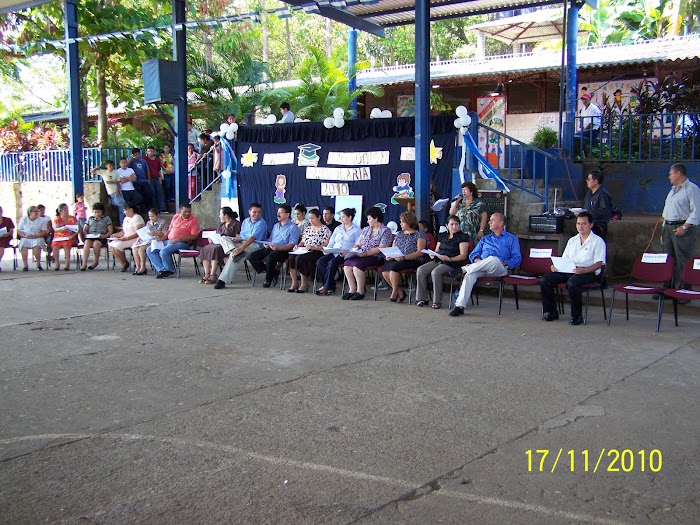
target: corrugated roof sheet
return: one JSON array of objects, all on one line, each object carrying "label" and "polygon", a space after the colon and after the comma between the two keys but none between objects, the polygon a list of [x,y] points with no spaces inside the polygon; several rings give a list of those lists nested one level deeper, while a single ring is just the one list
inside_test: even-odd
[{"label": "corrugated roof sheet", "polygon": [[[647,41],[626,45],[619,44],[579,48],[577,55],[578,68],[588,68],[622,64],[680,60],[700,57],[700,35],[695,34],[671,39],[662,39]],[[436,80],[446,78],[473,77],[491,74],[504,74],[529,71],[543,71],[561,68],[561,51],[543,51],[537,53],[491,56],[483,58],[457,59],[431,63],[430,71],[431,79]],[[388,85],[415,81],[415,68],[413,64],[367,69],[357,73],[357,85],[366,85],[375,84]]]},{"label": "corrugated roof sheet", "polygon": [[[470,26],[468,30],[473,30],[508,44],[515,42],[533,42],[554,39],[561,39],[564,31],[563,8],[541,9],[534,12],[485,22]],[[586,32],[579,26],[579,36]]]}]

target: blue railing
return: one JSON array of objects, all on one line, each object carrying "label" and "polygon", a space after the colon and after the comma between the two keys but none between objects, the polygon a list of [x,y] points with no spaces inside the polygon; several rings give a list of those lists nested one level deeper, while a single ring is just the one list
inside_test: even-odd
[{"label": "blue railing", "polygon": [[[599,130],[590,130],[578,131],[575,136],[574,147],[574,157],[579,160],[590,159],[613,162],[692,161],[700,162],[700,112],[688,113],[636,114],[605,115],[601,117],[601,125]],[[590,119],[585,117],[576,117],[576,130],[580,130],[583,119],[587,125]]]},{"label": "blue railing", "polygon": [[[9,153],[0,153],[0,182],[16,182],[71,181],[70,160],[70,150],[43,150],[36,151]],[[131,153],[129,148],[112,147],[94,148],[83,148],[83,177],[85,182],[100,182],[99,177],[90,174],[90,169],[99,166],[108,159],[113,159],[116,164],[121,157],[129,158]]]},{"label": "blue railing", "polygon": [[549,176],[553,169],[553,163],[560,161],[557,150],[547,151],[537,148],[480,123],[477,127],[487,133],[487,151],[484,156],[493,168],[497,170],[504,181],[514,187],[543,199],[544,208],[548,209]]}]

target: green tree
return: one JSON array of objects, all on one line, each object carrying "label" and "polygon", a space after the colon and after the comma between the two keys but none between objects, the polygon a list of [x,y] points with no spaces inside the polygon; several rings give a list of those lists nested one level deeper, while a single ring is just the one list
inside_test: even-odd
[{"label": "green tree", "polygon": [[[381,88],[374,86],[364,86],[350,93],[348,88],[347,63],[341,64],[345,50],[336,49],[331,59],[326,58],[325,51],[318,48],[309,48],[312,57],[305,60],[302,65],[299,73],[301,84],[297,87],[272,90],[265,95],[261,103],[276,112],[279,101],[288,101],[297,117],[304,118],[314,121],[320,121],[332,115],[335,108],[339,107],[347,110],[352,100],[364,93],[370,93],[376,96],[382,96],[383,92]],[[365,64],[359,64],[360,68]]]},{"label": "green tree", "polygon": [[[160,39],[146,32],[138,41],[129,38],[104,40],[90,44],[86,42],[79,43],[82,113],[83,129],[87,130],[87,100],[94,100],[98,109],[97,142],[104,143],[107,139],[107,106],[109,101],[114,105],[124,103],[128,109],[142,104],[141,62],[151,58],[167,58],[170,54],[170,38]],[[109,33],[163,24],[170,21],[169,3],[155,0],[81,0],[79,12],[79,34],[83,36]],[[63,3],[53,2],[2,17],[2,23],[6,30],[2,39],[30,46],[27,54],[38,54],[48,51],[33,44],[41,40],[60,40],[64,38],[63,23]],[[51,51],[59,56],[64,56],[64,50]],[[16,60],[17,56],[9,56],[9,60]]]}]

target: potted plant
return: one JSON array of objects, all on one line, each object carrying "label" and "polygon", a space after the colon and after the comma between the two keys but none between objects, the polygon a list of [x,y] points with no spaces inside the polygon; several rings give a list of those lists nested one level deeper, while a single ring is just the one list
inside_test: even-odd
[{"label": "potted plant", "polygon": [[[557,131],[545,126],[540,126],[531,140],[530,145],[536,148],[557,156],[558,135]],[[539,153],[534,150],[528,149],[525,154],[525,165],[523,168],[525,178],[533,178],[533,168],[538,175],[538,178],[542,176],[544,172],[545,156]]]}]

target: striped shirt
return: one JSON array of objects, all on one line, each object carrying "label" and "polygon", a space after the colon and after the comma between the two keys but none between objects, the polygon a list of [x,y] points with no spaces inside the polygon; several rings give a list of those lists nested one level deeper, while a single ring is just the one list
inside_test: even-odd
[{"label": "striped shirt", "polygon": [[168,239],[175,242],[185,237],[198,235],[200,228],[199,223],[195,216],[191,215],[189,219],[183,219],[181,214],[176,214],[171,221],[168,232]]}]

